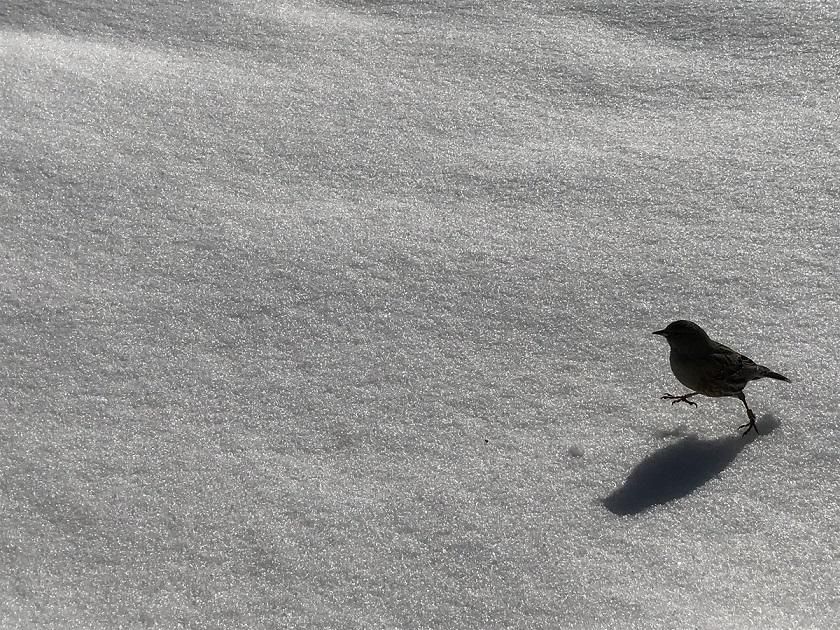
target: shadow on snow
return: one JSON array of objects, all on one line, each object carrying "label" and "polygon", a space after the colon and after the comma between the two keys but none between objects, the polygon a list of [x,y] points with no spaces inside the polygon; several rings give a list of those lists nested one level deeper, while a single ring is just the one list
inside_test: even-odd
[{"label": "shadow on snow", "polygon": [[[607,509],[618,515],[629,515],[638,513],[650,507],[684,497],[723,471],[747,445],[751,444],[757,436],[753,431],[746,438],[738,434],[711,440],[702,440],[692,435],[653,453],[636,465],[629,475],[624,484],[602,500]],[[763,439],[781,424],[772,415],[766,415],[756,423]]]}]

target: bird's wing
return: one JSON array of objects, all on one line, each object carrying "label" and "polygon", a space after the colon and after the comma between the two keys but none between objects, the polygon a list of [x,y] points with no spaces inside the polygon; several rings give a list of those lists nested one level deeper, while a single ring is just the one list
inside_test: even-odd
[{"label": "bird's wing", "polygon": [[715,375],[712,379],[721,391],[737,393],[743,389],[749,381],[754,380],[761,377],[761,367],[749,358],[736,352],[725,346],[721,346],[707,358],[712,367],[711,372]]}]

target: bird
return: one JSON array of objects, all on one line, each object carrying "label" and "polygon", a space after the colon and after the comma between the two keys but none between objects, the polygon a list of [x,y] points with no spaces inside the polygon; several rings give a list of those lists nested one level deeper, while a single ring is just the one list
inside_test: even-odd
[{"label": "bird", "polygon": [[744,404],[749,421],[737,429],[747,428],[741,435],[745,436],[752,430],[759,434],[754,413],[747,403],[743,390],[750,381],[766,377],[790,383],[790,379],[783,375],[759,364],[730,348],[714,340],[696,323],[686,320],[677,320],[652,334],[663,336],[670,346],[670,366],[677,380],[693,391],[679,396],[666,393],[660,399],[671,400],[673,405],[680,401],[696,407],[696,402],[688,399],[699,394],[712,397],[724,397],[729,396],[737,398]]}]

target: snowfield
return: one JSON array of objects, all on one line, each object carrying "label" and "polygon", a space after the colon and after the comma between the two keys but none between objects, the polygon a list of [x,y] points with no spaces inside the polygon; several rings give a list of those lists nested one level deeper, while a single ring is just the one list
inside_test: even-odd
[{"label": "snowfield", "polygon": [[[13,0],[0,7],[0,624],[4,628],[228,628],[491,629],[593,628],[828,629],[840,620],[840,78],[840,8],[834,0],[513,2],[341,0],[138,2]],[[672,405],[658,396],[683,391],[670,372],[665,340],[649,334],[678,318],[695,320],[715,338],[792,379],[751,383],[745,392],[764,435],[741,438],[736,428],[747,418],[739,400],[698,398],[698,406]]]}]

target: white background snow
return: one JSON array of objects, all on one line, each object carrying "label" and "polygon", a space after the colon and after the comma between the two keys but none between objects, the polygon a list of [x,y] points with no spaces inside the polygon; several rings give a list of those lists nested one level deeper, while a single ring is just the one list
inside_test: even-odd
[{"label": "white background snow", "polygon": [[[2,628],[832,628],[840,618],[840,391],[840,217],[840,6],[835,0],[474,1],[200,1],[6,0],[0,6],[0,622]],[[650,333],[676,318],[694,319],[718,339],[793,380],[753,382],[746,391],[764,436],[742,440],[735,428],[747,418],[738,400],[700,398],[696,409],[659,400],[661,393],[684,391],[669,372],[666,342]]]}]

